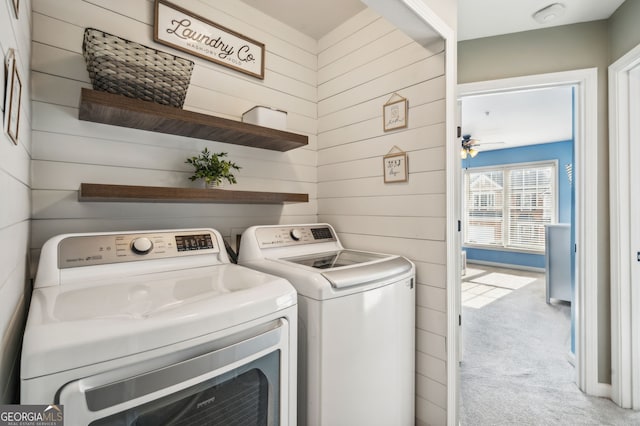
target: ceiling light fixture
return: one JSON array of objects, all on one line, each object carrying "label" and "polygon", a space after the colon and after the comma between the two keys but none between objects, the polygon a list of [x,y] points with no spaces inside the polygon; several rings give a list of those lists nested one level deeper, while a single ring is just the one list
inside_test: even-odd
[{"label": "ceiling light fixture", "polygon": [[460,152],[461,159],[466,159],[468,155],[469,156],[472,158],[473,158],[480,152],[475,149],[468,147],[467,148],[463,147]]},{"label": "ceiling light fixture", "polygon": [[565,11],[565,5],[561,3],[554,3],[539,10],[532,15],[537,22],[541,24],[547,24],[563,15]]},{"label": "ceiling light fixture", "polygon": [[466,134],[462,136],[461,143],[460,157],[464,160],[469,156],[473,158],[477,155],[479,151],[478,151],[472,147],[476,144],[476,140],[472,139],[470,134]]}]

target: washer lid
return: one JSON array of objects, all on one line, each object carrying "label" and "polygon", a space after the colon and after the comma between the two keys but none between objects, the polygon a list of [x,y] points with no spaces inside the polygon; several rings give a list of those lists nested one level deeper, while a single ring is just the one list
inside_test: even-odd
[{"label": "washer lid", "polygon": [[[279,261],[287,262],[309,268],[318,269],[321,276],[329,282],[333,288],[340,289],[350,287],[376,283],[389,280],[413,270],[413,264],[405,258],[400,256],[352,250],[345,250],[308,254],[299,256],[283,258]],[[299,293],[304,293],[301,289],[297,288]],[[297,282],[291,281],[297,286]]]},{"label": "washer lid", "polygon": [[[358,287],[361,291],[365,286],[378,285],[384,282],[388,282],[413,271],[413,263],[401,256],[353,250],[338,250],[329,252],[314,253],[278,259],[274,259],[270,262],[256,262],[247,264],[262,270],[287,278],[293,285],[299,294],[320,300],[345,294],[348,289]],[[342,291],[342,294],[325,289],[327,281],[333,289]]]},{"label": "washer lid", "polygon": [[335,269],[321,273],[331,284],[335,288],[344,288],[359,285],[371,284],[398,276],[409,272],[413,267],[411,263],[404,258],[400,257],[390,257],[380,262],[376,262],[366,266],[366,270],[362,267]]},{"label": "washer lid", "polygon": [[158,348],[219,331],[268,315],[296,304],[296,292],[286,280],[231,264],[165,272],[58,287],[41,288],[34,291],[24,338],[21,377],[26,379],[115,359]]},{"label": "washer lid", "polygon": [[391,257],[389,255],[385,255],[374,253],[364,252],[352,250],[339,250],[337,251],[319,253],[315,253],[307,255],[284,258],[282,260],[319,269],[330,269],[339,267],[355,265],[382,259]]}]

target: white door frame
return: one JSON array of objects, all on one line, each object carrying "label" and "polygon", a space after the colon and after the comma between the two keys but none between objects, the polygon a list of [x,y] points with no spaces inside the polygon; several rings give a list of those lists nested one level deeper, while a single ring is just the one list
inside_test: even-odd
[{"label": "white door frame", "polygon": [[447,280],[446,284],[447,292],[447,336],[446,340],[447,352],[447,426],[458,426],[459,386],[459,368],[456,360],[458,351],[458,320],[460,292],[460,259],[461,243],[457,224],[460,217],[460,206],[458,194],[460,169],[458,137],[457,136],[457,39],[456,32],[450,27],[438,16],[426,6],[423,0],[396,0],[403,2],[429,26],[433,28],[445,41],[445,103],[446,113],[445,117],[446,187],[446,270]]},{"label": "white door frame", "polygon": [[[598,177],[597,166],[597,68],[579,70],[519,77],[488,81],[463,84],[458,85],[459,96],[572,84],[577,86],[575,134],[575,157],[574,172],[576,187],[576,270],[575,308],[578,314],[575,325],[576,369],[576,381],[580,389],[588,394],[608,397],[610,393],[610,385],[598,383],[598,346],[597,297],[598,293],[597,270],[597,194],[596,190]],[[457,365],[454,352],[449,352],[448,365]],[[449,311],[449,320],[455,315],[459,313]],[[452,169],[448,168],[447,173],[454,173]],[[456,187],[454,191],[461,191],[461,187]]]},{"label": "white door frame", "polygon": [[609,66],[609,106],[610,186],[611,294],[612,400],[622,407],[627,408],[640,409],[640,338],[637,330],[633,330],[631,324],[640,324],[640,313],[632,308],[640,306],[640,293],[633,283],[637,285],[640,274],[640,266],[637,259],[639,231],[637,217],[632,217],[631,211],[637,212],[640,207],[638,197],[631,197],[631,191],[638,189],[630,183],[639,181],[640,172],[632,159],[640,158],[640,149],[638,143],[640,128],[637,118],[640,111],[640,101],[631,93],[640,94],[640,44]]},{"label": "white door frame", "polygon": [[[445,113],[446,191],[446,242],[447,308],[448,314],[446,344],[449,362],[452,354],[457,353],[458,315],[452,316],[451,312],[460,312],[456,307],[456,302],[460,297],[459,285],[460,281],[460,243],[457,225],[460,209],[456,189],[459,185],[460,162],[456,128],[457,104],[457,36],[454,30],[422,0],[362,0],[363,2],[410,35],[420,31],[414,18],[419,18],[419,28],[423,25],[426,33],[443,39],[445,43]],[[459,370],[456,363],[447,362],[447,426],[458,426],[458,396]],[[419,34],[420,38],[426,34]]]}]

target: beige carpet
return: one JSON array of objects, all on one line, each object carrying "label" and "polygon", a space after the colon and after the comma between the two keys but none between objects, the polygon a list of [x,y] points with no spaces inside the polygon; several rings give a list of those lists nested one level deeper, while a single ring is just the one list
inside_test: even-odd
[{"label": "beige carpet", "polygon": [[536,277],[517,276],[512,274],[508,274],[496,272],[490,272],[472,279],[471,282],[504,288],[513,289],[521,288],[525,285],[530,284],[536,280]]},{"label": "beige carpet", "polygon": [[[640,412],[621,409],[608,399],[585,396],[575,385],[575,371],[567,360],[570,338],[570,305],[563,302],[546,305],[545,300],[545,285],[544,274],[490,268],[474,265],[470,268],[476,270],[462,286],[483,286],[503,290],[508,289],[508,293],[480,307],[463,306],[463,361],[460,368],[461,384],[460,419],[463,425],[640,425]],[[487,281],[501,286],[487,286]],[[533,280],[528,284],[519,284]]]}]

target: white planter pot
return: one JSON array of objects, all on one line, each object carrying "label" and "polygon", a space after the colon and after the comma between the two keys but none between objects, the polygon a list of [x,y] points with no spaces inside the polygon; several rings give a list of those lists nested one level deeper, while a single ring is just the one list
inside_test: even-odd
[{"label": "white planter pot", "polygon": [[208,183],[205,181],[203,181],[204,187],[207,189],[224,189],[224,182],[216,183],[218,182],[213,181]]}]

